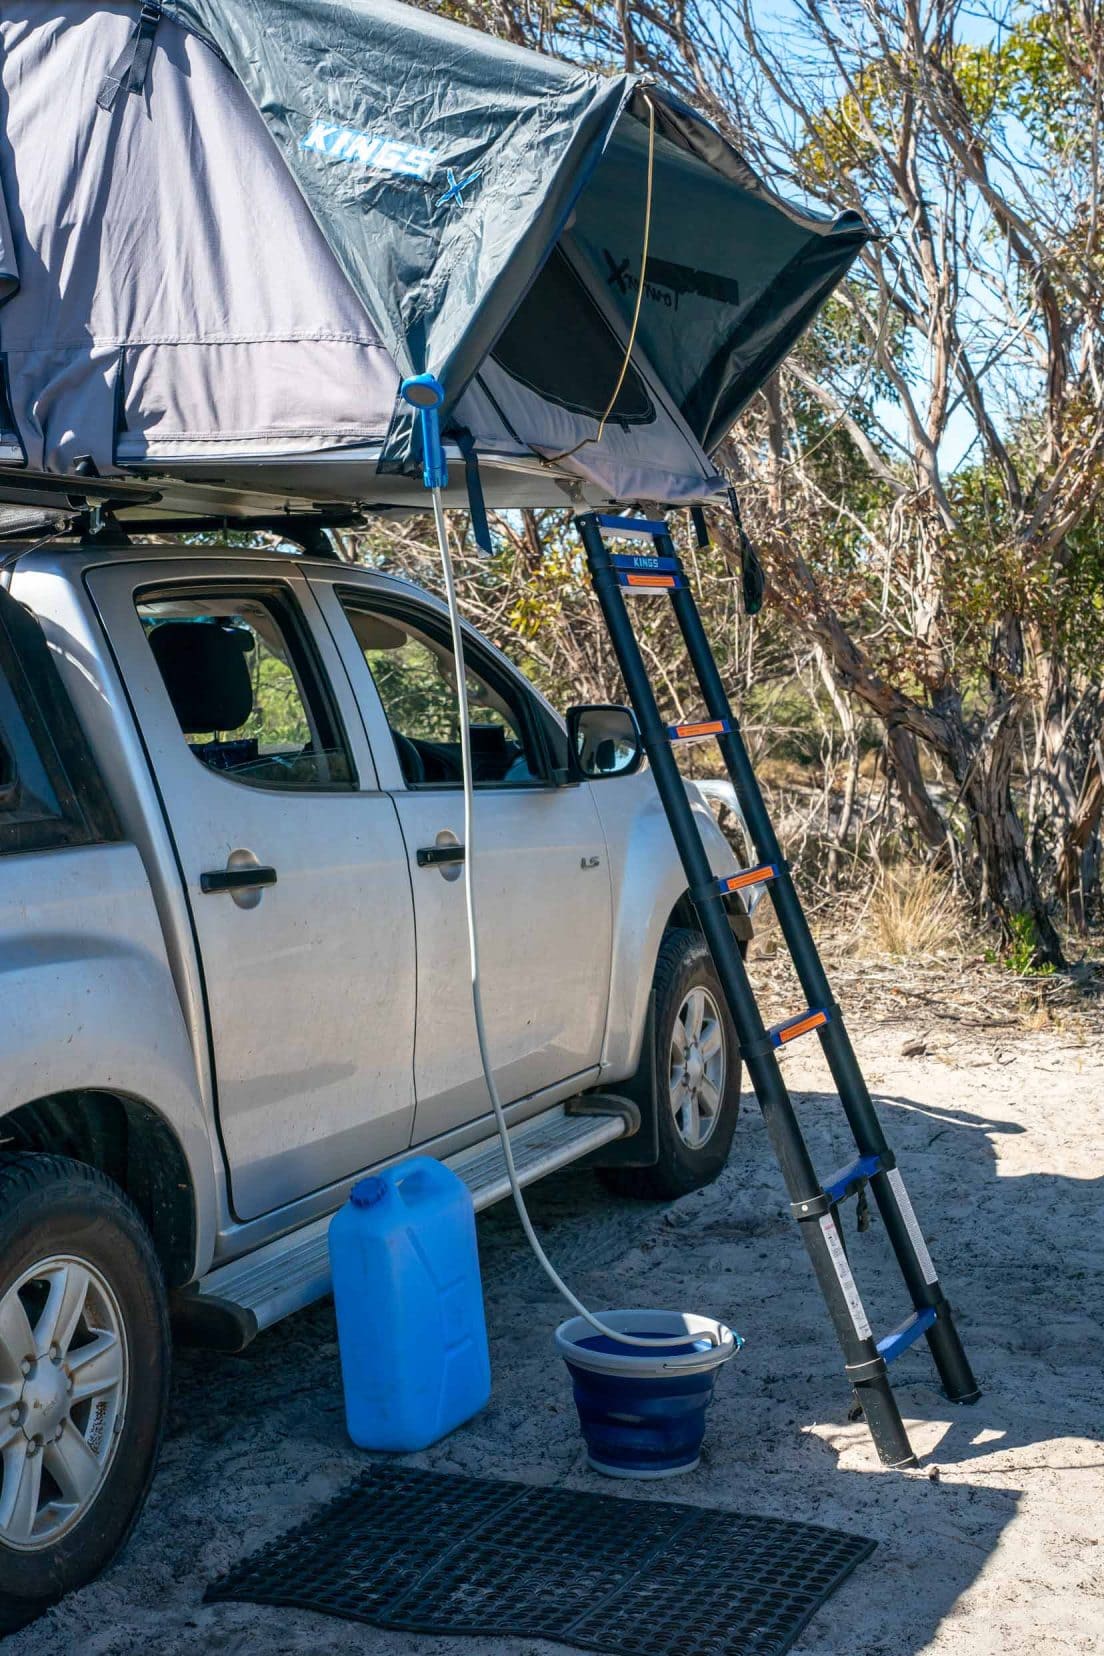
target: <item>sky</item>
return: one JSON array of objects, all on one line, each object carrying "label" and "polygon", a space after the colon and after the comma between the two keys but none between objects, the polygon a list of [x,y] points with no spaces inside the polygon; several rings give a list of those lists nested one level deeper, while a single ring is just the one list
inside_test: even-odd
[{"label": "sky", "polygon": [[[951,414],[941,452],[941,461],[944,472],[949,474],[976,456],[971,452],[978,437],[974,419],[963,405]],[[753,7],[755,16],[772,30],[784,32],[788,23],[796,23],[805,12],[800,0],[757,0]],[[974,10],[964,9],[961,15],[960,37],[969,44],[983,45],[993,41],[995,32],[993,20],[980,5]],[[907,424],[903,411],[893,402],[880,398],[875,405],[877,416],[899,442],[908,442]],[[914,341],[918,368],[922,369],[927,349],[925,340],[919,339]],[[974,301],[983,306],[988,298],[983,288],[975,283]],[[829,15],[836,9],[828,0],[823,9]]]}]

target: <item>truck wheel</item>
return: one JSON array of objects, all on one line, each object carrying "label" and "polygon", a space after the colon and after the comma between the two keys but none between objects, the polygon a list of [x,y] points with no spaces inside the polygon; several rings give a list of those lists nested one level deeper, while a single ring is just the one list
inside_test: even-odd
[{"label": "truck wheel", "polygon": [[148,1232],[124,1193],[99,1171],[67,1158],[43,1154],[0,1156],[0,1635],[22,1626],[63,1595],[87,1582],[108,1564],[125,1541],[146,1499],[158,1451],[167,1399],[171,1352],[164,1280]]},{"label": "truck wheel", "polygon": [[700,934],[688,929],[671,929],[663,939],[654,977],[655,1103],[657,1114],[659,1161],[651,1167],[614,1167],[602,1170],[603,1181],[617,1193],[636,1197],[674,1199],[713,1181],[725,1165],[740,1110],[741,1065],[736,1036],[707,945]]}]

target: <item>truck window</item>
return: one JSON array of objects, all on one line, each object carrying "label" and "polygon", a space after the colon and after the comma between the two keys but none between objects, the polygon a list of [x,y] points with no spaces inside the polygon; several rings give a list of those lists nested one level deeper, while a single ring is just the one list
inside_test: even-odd
[{"label": "truck window", "polygon": [[333,704],[290,602],[274,593],[244,595],[221,591],[198,592],[190,586],[186,593],[145,593],[137,602],[138,613],[188,747],[198,761],[235,782],[268,789],[313,790],[347,789],[355,786],[353,769]]},{"label": "truck window", "polygon": [[122,837],[119,826],[94,760],[36,620],[22,605],[0,590],[0,854],[84,845]]},{"label": "truck window", "polygon": [[[456,704],[456,665],[451,646],[404,614],[379,611],[346,593],[340,599],[375,683],[393,738],[407,786],[459,786],[463,778]],[[478,649],[466,646],[467,684],[475,783],[494,787],[543,785],[545,778],[536,730],[517,687],[500,673],[493,681],[471,662]]]}]

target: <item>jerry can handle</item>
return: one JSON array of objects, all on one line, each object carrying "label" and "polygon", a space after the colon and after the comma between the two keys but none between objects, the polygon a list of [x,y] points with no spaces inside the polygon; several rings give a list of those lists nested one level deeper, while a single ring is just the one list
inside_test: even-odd
[{"label": "jerry can handle", "polygon": [[454,1192],[457,1184],[462,1184],[455,1174],[435,1158],[427,1156],[416,1156],[396,1165],[388,1170],[388,1178],[398,1194],[407,1205],[412,1205],[434,1191]]}]

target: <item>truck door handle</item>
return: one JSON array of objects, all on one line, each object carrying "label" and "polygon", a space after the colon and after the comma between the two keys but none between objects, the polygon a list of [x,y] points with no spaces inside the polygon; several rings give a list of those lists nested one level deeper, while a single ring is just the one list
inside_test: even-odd
[{"label": "truck door handle", "polygon": [[459,844],[446,844],[419,848],[415,854],[418,867],[435,867],[463,862],[465,857],[465,847]]},{"label": "truck door handle", "polygon": [[221,893],[255,889],[275,885],[277,881],[277,871],[271,866],[252,864],[246,864],[217,870],[202,872],[200,876],[200,888],[203,893]]}]

